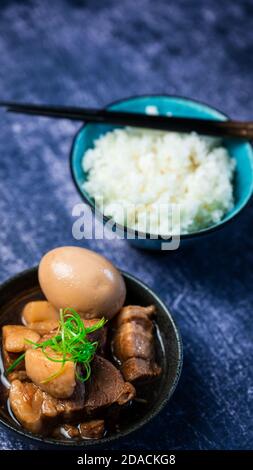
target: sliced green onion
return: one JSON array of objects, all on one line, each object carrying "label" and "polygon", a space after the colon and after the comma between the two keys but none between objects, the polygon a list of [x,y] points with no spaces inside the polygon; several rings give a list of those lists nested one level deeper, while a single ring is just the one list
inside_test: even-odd
[{"label": "sliced green onion", "polygon": [[25,353],[24,353],[16,359],[7,370],[7,372],[8,374],[14,370],[23,360],[25,356]]},{"label": "sliced green onion", "polygon": [[[63,371],[65,363],[69,361],[74,363],[76,367],[76,377],[81,382],[88,380],[91,374],[91,369],[90,364],[93,359],[99,342],[95,341],[91,342],[87,337],[87,335],[96,331],[104,326],[106,322],[105,318],[100,319],[96,324],[86,328],[79,314],[73,308],[67,308],[65,309],[60,309],[60,313],[59,328],[55,336],[45,341],[38,343],[25,339],[26,343],[31,344],[33,349],[41,349],[47,359],[61,364],[59,371],[45,379],[42,383],[47,383],[60,375]],[[17,358],[7,370],[7,374],[15,369],[25,357],[25,353]],[[77,364],[84,365],[85,375],[81,376],[77,370]],[[47,350],[49,347],[55,354],[53,357]]]}]

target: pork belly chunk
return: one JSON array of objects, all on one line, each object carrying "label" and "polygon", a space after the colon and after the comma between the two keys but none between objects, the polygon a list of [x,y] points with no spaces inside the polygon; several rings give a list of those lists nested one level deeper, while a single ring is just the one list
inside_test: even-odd
[{"label": "pork belly chunk", "polygon": [[11,385],[9,396],[10,404],[12,410],[15,416],[22,425],[27,429],[32,432],[37,433],[41,431],[42,425],[41,414],[41,410],[43,398],[41,393],[35,385],[29,382],[22,382],[18,380],[14,380]]},{"label": "pork belly chunk", "polygon": [[[37,333],[21,325],[6,325],[2,328],[3,336],[3,340],[2,355],[5,372],[22,353],[26,350],[32,347],[32,345],[26,342],[26,339],[37,343],[40,339],[40,335]],[[15,369],[14,371],[7,374],[10,382],[16,378],[21,378],[23,379],[26,375],[25,368],[25,364],[22,360]]]},{"label": "pork belly chunk", "polygon": [[144,381],[155,377],[160,375],[161,369],[157,364],[151,361],[140,358],[133,357],[123,362],[121,367],[121,371],[125,379],[130,382],[134,382],[138,380]]},{"label": "pork belly chunk", "polygon": [[76,386],[74,393],[69,399],[61,400],[54,398],[50,395],[42,390],[34,384],[30,382],[22,382],[19,380],[14,380],[11,384],[9,396],[10,404],[12,410],[15,416],[22,425],[27,429],[35,433],[42,432],[48,434],[48,432],[59,420],[62,422],[66,422],[73,419],[77,415],[82,414],[84,405],[84,388],[82,384]]},{"label": "pork belly chunk", "polygon": [[96,419],[98,420],[95,420],[84,422],[79,425],[79,431],[82,438],[87,439],[98,439],[103,437],[105,429],[105,424],[104,420],[100,419]]},{"label": "pork belly chunk", "polygon": [[119,328],[114,338],[113,347],[113,351],[118,360],[122,363],[130,358],[135,357],[146,359],[151,358],[152,354],[152,329],[145,330],[142,325],[140,325],[134,321],[130,321],[127,323],[123,323]]},{"label": "pork belly chunk", "polygon": [[7,352],[14,353],[20,353],[32,347],[32,345],[26,342],[26,339],[33,342],[38,342],[40,338],[40,335],[34,331],[24,326],[20,325],[6,325],[2,327],[3,335],[3,347]]},{"label": "pork belly chunk", "polygon": [[155,306],[153,305],[149,305],[151,306],[144,307],[133,305],[127,305],[129,306],[124,306],[117,315],[115,319],[115,326],[116,328],[124,324],[132,321],[136,321],[138,323],[144,323],[146,328],[146,329],[150,328],[150,324],[148,320],[152,318],[152,317],[155,313]]},{"label": "pork belly chunk", "polygon": [[115,319],[114,328],[115,328],[112,343],[112,351],[113,355],[121,365],[121,371],[125,379],[130,382],[140,381],[153,378],[159,375],[162,370],[157,365],[155,361],[154,332],[152,317],[155,313],[155,308],[153,305],[146,307],[136,306],[129,306],[123,307]]}]

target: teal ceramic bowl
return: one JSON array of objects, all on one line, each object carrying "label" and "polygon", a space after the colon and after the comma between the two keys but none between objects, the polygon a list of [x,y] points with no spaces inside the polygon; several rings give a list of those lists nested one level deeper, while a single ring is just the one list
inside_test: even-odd
[{"label": "teal ceramic bowl", "polygon": [[[251,197],[253,192],[253,155],[252,148],[249,142],[232,139],[230,140],[225,140],[224,144],[227,148],[231,157],[236,160],[236,170],[234,184],[234,193],[235,203],[234,207],[220,222],[202,230],[188,234],[181,235],[180,240],[180,246],[204,236],[212,233],[222,228],[236,217],[246,205]],[[229,118],[226,115],[215,109],[209,106],[196,101],[180,97],[162,95],[156,96],[139,96],[119,101],[108,106],[108,109],[145,113],[148,107],[156,107],[159,114],[164,115],[169,114],[175,116],[192,117],[217,120],[225,120]],[[82,168],[82,161],[85,151],[94,146],[94,141],[103,134],[115,128],[116,126],[103,125],[97,124],[85,124],[78,132],[74,139],[71,151],[70,160],[71,171],[74,182],[83,199],[94,209],[94,201],[83,188],[83,184],[87,177]],[[161,237],[153,240],[151,235],[146,233],[146,239],[138,239],[136,231],[134,239],[128,241],[137,247],[149,249],[160,249],[164,241]],[[104,223],[108,221],[107,217],[103,216]],[[121,228],[126,234],[126,226]]]}]

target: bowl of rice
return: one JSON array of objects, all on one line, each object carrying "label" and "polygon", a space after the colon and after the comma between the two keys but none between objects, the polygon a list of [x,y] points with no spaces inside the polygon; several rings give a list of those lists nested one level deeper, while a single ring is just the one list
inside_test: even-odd
[{"label": "bowl of rice", "polygon": [[[137,247],[152,249],[176,249],[179,245],[211,233],[221,228],[235,217],[245,206],[253,193],[253,155],[250,143],[233,139],[223,140],[194,133],[179,133],[95,124],[86,124],[78,131],[72,146],[70,163],[73,179],[82,197],[111,230],[119,236],[126,238]],[[107,109],[153,114],[225,120],[226,116],[212,107],[186,98],[167,96],[141,96],[124,100],[110,105]]]}]

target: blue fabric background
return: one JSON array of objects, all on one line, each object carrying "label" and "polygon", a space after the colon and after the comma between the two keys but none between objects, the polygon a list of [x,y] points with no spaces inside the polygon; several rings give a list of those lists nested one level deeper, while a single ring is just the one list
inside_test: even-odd
[{"label": "blue fabric background", "polygon": [[[253,397],[252,352],[253,275],[252,202],[236,222],[218,237],[208,239],[180,252],[160,254],[135,250],[125,241],[73,241],[71,230],[73,221],[72,208],[80,199],[70,178],[68,156],[73,136],[79,127],[78,123],[10,115],[0,111],[0,233],[1,281],[18,272],[37,263],[43,253],[55,246],[69,244],[87,246],[104,254],[120,267],[136,275],[150,285],[170,307],[182,333],[185,356],[183,374],[176,393],[164,411],[143,429],[110,446],[121,449],[247,449],[252,447],[252,403]],[[102,106],[111,101],[135,94],[160,93],[178,94],[205,101],[236,118],[252,118],[252,2],[245,0],[239,2],[179,0],[172,2],[164,0],[118,0],[6,1],[0,2],[0,99],[93,106]],[[38,448],[0,429],[0,449]]]}]

